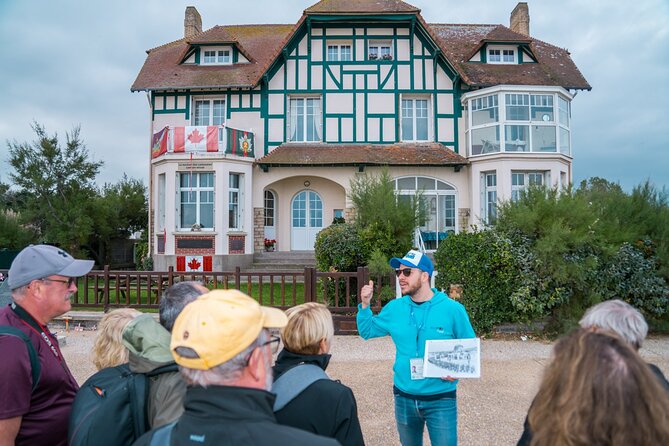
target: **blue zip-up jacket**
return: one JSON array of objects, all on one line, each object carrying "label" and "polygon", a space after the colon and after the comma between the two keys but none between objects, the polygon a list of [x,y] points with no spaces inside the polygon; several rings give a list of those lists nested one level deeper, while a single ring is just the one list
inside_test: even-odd
[{"label": "blue zip-up jacket", "polygon": [[377,316],[372,315],[371,306],[364,309],[359,305],[356,319],[358,332],[362,338],[367,339],[391,335],[396,348],[394,368],[394,385],[404,393],[423,396],[443,393],[455,390],[457,381],[451,382],[436,378],[428,378],[412,381],[410,371],[410,358],[424,357],[425,340],[474,338],[475,334],[463,305],[449,298],[442,292],[432,289],[435,294],[430,300],[420,305],[413,302],[408,295],[388,303]]}]

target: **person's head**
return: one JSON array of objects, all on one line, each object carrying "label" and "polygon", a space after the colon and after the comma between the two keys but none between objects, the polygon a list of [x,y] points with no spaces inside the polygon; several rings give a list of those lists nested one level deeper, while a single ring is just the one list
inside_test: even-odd
[{"label": "person's head", "polygon": [[281,336],[285,349],[296,354],[311,355],[321,354],[329,352],[334,334],[334,327],[331,313],[324,304],[309,302],[291,308],[286,311],[288,320],[287,324],[281,331]]},{"label": "person's head", "polygon": [[648,333],[648,325],[642,314],[636,309],[627,303],[617,299],[602,302],[589,308],[579,322],[579,325],[584,328],[598,328],[615,332],[636,349],[640,348]]},{"label": "person's head", "polygon": [[562,338],[555,346],[552,361],[546,370],[539,390],[528,415],[534,445],[589,444],[669,444],[669,398],[647,365],[630,345],[612,332],[579,329]]},{"label": "person's head", "polygon": [[113,367],[128,362],[128,351],[122,341],[122,336],[124,328],[136,317],[143,313],[131,308],[121,308],[107,312],[101,319],[98,325],[98,332],[92,350],[93,362],[98,370],[109,367]]},{"label": "person's head", "polygon": [[176,320],[173,328],[170,348],[187,384],[205,387],[211,385],[225,385],[256,388],[270,390],[272,382],[271,364],[273,349],[278,348],[278,337],[271,336],[269,329],[278,329],[286,326],[287,318],[284,312],[275,308],[261,306],[254,300],[238,290],[215,290],[201,296],[186,306]]},{"label": "person's head", "polygon": [[22,250],[13,261],[10,268],[8,280],[13,299],[16,303],[24,308],[41,323],[46,323],[55,317],[67,312],[71,309],[70,297],[77,291],[76,278],[85,275],[92,269],[94,262],[89,260],[79,260],[75,259],[62,249],[48,245],[30,245]]},{"label": "person's head", "polygon": [[201,295],[209,291],[201,282],[193,281],[182,281],[174,284],[166,289],[162,295],[159,306],[159,316],[161,325],[171,332],[177,317],[186,305],[196,299]]},{"label": "person's head", "polygon": [[414,295],[421,287],[430,287],[430,279],[434,270],[433,264],[429,257],[425,254],[415,250],[411,250],[402,258],[392,258],[389,263],[391,267],[395,269],[399,282],[401,290],[403,295]]}]

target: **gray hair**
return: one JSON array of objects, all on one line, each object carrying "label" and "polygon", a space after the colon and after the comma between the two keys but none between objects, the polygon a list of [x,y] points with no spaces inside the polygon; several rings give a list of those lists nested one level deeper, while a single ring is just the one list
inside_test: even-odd
[{"label": "gray hair", "polygon": [[27,284],[11,290],[11,295],[14,302],[18,303],[23,300],[30,284],[31,283]]},{"label": "gray hair", "polygon": [[159,309],[159,316],[160,324],[171,333],[176,319],[186,305],[195,300],[204,293],[197,286],[204,286],[201,282],[195,281],[184,281],[173,284],[165,290],[160,300]]},{"label": "gray hair", "polygon": [[588,309],[582,318],[579,322],[580,326],[584,328],[595,327],[615,332],[619,335],[628,343],[636,349],[640,348],[648,333],[648,325],[642,314],[632,306],[621,300],[616,299],[602,302]]},{"label": "gray hair", "polygon": [[263,329],[254,342],[242,351],[230,359],[223,363],[206,370],[193,369],[182,366],[179,367],[182,376],[188,385],[195,385],[203,387],[214,385],[233,385],[240,377],[243,371],[248,365],[249,358],[255,349],[263,345],[269,339],[269,333]]}]

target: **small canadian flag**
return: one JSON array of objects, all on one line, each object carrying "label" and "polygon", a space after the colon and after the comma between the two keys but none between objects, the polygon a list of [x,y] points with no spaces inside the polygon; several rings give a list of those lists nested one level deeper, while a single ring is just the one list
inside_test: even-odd
[{"label": "small canadian flag", "polygon": [[177,271],[184,272],[201,272],[212,271],[212,256],[201,256],[194,255],[190,256],[177,256]]}]

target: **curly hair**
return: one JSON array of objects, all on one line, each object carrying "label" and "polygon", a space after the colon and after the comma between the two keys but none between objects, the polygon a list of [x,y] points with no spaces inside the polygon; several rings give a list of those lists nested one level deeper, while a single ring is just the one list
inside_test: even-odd
[{"label": "curly hair", "polygon": [[95,365],[98,370],[119,365],[128,362],[128,351],[122,342],[122,334],[124,329],[131,320],[143,313],[131,308],[120,308],[108,312],[102,317],[98,326],[98,333],[94,342],[92,350],[92,359]]},{"label": "curly hair", "polygon": [[529,424],[533,434],[531,445],[604,445],[669,444],[669,397],[653,375],[649,367],[629,344],[613,332],[579,329],[562,338],[555,346],[551,364],[547,367],[538,393],[528,415]]}]

